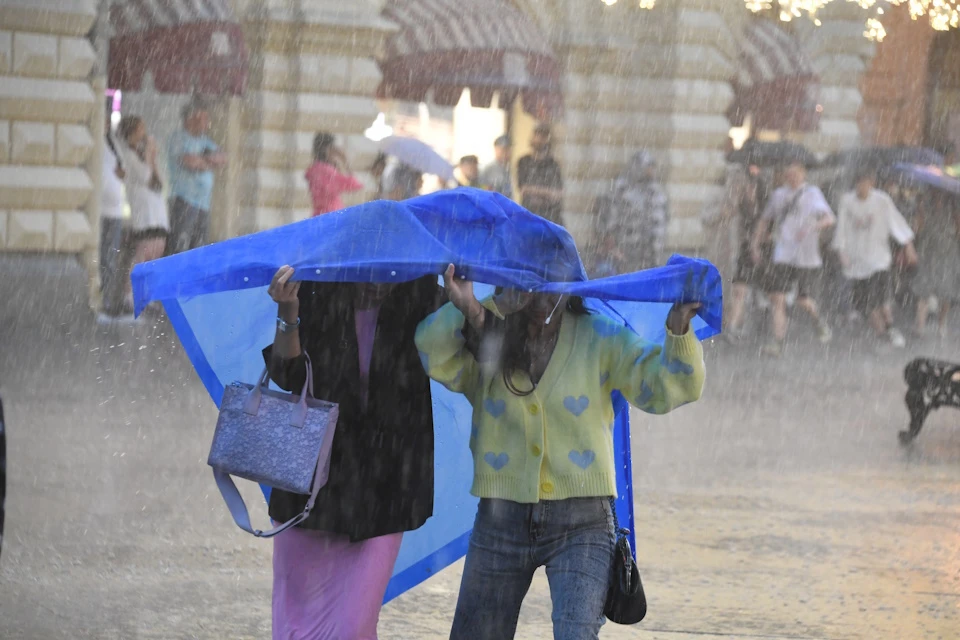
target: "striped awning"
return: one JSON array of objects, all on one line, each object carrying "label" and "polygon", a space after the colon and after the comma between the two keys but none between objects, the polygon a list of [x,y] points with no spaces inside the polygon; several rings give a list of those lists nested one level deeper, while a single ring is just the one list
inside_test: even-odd
[{"label": "striped awning", "polygon": [[241,94],[245,91],[248,67],[247,52],[241,27],[230,8],[228,0],[113,0],[110,7],[110,18],[113,34],[110,43],[108,71],[108,83],[111,88],[132,91],[140,90],[144,75],[150,71],[156,91],[168,93]]},{"label": "striped awning", "polygon": [[379,97],[420,102],[426,100],[431,93],[434,104],[449,106],[457,104],[465,88],[470,88],[472,105],[482,107],[491,106],[495,93],[499,95],[499,106],[504,107],[521,95],[525,109],[535,116],[545,120],[561,108],[560,70],[548,40],[531,19],[507,0],[387,0],[382,15],[399,26],[398,32],[391,36],[380,64],[383,77],[378,93]]},{"label": "striped awning", "polygon": [[819,103],[819,80],[809,56],[800,41],[776,22],[768,19],[754,19],[746,27],[741,41],[737,76],[732,79],[736,97],[730,111],[731,120],[739,126],[750,113],[755,128],[803,131],[816,130],[821,110]]}]

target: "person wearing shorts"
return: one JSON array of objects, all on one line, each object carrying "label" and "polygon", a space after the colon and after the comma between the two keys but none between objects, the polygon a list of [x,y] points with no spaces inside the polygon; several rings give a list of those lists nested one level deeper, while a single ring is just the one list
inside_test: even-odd
[{"label": "person wearing shorts", "polygon": [[839,204],[837,229],[832,246],[839,256],[845,276],[851,282],[854,307],[863,317],[867,318],[876,336],[889,341],[894,347],[901,348],[905,346],[905,340],[901,332],[894,327],[889,300],[891,289],[890,271],[893,261],[890,245],[891,238],[904,247],[907,263],[916,263],[916,253],[913,246],[914,233],[888,194],[875,188],[876,170],[870,167],[858,169],[854,191],[844,194]]},{"label": "person wearing shorts", "polygon": [[815,186],[806,184],[806,168],[800,160],[794,160],[787,165],[784,172],[785,184],[774,191],[766,205],[753,237],[751,252],[755,262],[759,264],[761,257],[761,246],[769,231],[773,227],[774,251],[770,274],[763,286],[771,300],[774,341],[762,348],[765,354],[776,357],[781,354],[787,330],[786,295],[796,284],[799,289],[797,305],[806,312],[815,324],[820,341],[827,344],[832,338],[832,330],[820,316],[816,299],[823,264],[819,244],[821,232],[835,224],[836,219],[821,190]]}]

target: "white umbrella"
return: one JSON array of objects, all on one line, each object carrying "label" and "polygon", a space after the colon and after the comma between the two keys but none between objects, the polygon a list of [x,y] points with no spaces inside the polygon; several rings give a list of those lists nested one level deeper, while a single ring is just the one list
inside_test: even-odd
[{"label": "white umbrella", "polygon": [[380,141],[379,145],[382,152],[395,157],[401,162],[425,173],[436,175],[444,180],[454,180],[453,167],[431,147],[418,139],[395,136],[389,136]]}]

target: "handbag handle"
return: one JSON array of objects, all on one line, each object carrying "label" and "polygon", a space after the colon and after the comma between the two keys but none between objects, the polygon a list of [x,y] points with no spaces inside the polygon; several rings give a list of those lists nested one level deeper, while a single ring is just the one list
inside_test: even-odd
[{"label": "handbag handle", "polygon": [[[307,393],[311,399],[315,399],[312,363],[307,352],[302,351],[305,358],[306,376],[301,392],[299,401],[291,412],[290,427],[302,428],[305,422],[307,411]],[[269,379],[269,368],[265,367],[256,385],[249,392],[244,402],[243,412],[254,417],[258,414],[263,389],[268,389]]]}]

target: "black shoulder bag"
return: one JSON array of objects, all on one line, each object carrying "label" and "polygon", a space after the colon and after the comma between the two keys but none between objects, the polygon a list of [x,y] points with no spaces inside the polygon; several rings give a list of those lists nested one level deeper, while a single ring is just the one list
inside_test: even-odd
[{"label": "black shoulder bag", "polygon": [[630,530],[620,527],[615,508],[615,499],[609,498],[616,536],[615,551],[609,589],[603,611],[608,619],[616,624],[631,625],[640,622],[645,616],[647,608],[645,595],[636,562],[627,538]]}]

